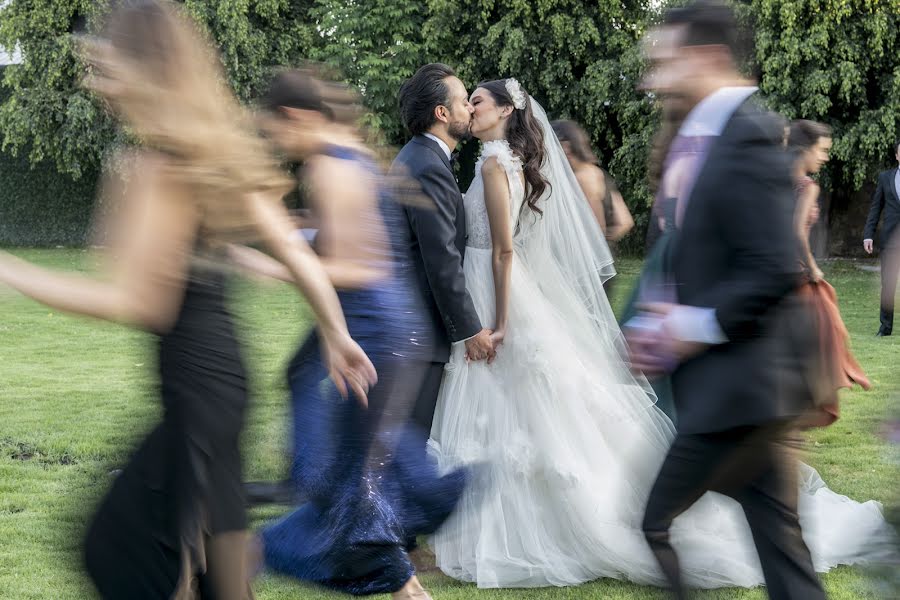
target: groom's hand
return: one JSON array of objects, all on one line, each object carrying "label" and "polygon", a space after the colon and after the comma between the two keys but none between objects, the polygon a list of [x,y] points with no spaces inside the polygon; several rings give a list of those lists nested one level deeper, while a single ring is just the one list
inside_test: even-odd
[{"label": "groom's hand", "polygon": [[494,344],[491,335],[492,331],[488,329],[482,329],[479,333],[465,341],[466,351],[466,360],[476,361],[485,360],[494,353]]}]

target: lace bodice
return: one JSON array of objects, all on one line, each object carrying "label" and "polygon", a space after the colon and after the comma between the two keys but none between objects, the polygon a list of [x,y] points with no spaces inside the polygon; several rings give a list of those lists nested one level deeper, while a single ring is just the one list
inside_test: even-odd
[{"label": "lace bodice", "polygon": [[522,169],[522,162],[512,151],[507,140],[495,140],[484,143],[482,151],[476,164],[475,177],[464,196],[464,202],[466,214],[467,246],[473,248],[488,249],[492,247],[490,227],[484,197],[484,184],[480,168],[488,157],[495,157],[506,172],[510,190],[510,198],[511,224],[514,230],[524,198],[524,185],[520,176]]}]

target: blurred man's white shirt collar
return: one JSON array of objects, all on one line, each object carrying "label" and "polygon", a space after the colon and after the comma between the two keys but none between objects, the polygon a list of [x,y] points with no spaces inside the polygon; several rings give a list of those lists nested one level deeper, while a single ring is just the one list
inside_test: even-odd
[{"label": "blurred man's white shirt collar", "polygon": [[697,104],[689,113],[679,130],[679,135],[686,137],[709,136],[717,136],[721,135],[728,121],[741,104],[742,104],[759,89],[754,86],[735,86],[731,87],[723,87],[709,95]]}]

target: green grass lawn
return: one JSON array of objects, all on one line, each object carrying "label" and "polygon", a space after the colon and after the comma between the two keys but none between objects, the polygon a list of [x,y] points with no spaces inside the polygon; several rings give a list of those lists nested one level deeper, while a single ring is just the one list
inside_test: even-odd
[{"label": "green grass lawn", "polygon": [[[159,419],[153,347],[148,336],[122,327],[65,316],[0,289],[0,595],[2,599],[38,599],[71,600],[95,597],[79,567],[81,534],[97,500],[111,482],[110,471],[125,463],[130,445]],[[878,301],[877,274],[861,271],[849,262],[826,264],[826,275],[838,290],[844,317],[853,337],[853,349],[876,387],[870,392],[850,391],[843,396],[842,419],[831,428],[811,434],[807,460],[820,471],[832,489],[857,499],[891,501],[896,472],[888,460],[888,447],[876,437],[878,427],[892,407],[892,393],[898,383],[897,360],[900,338],[876,339]],[[285,363],[308,326],[310,316],[294,292],[286,286],[238,282],[235,309],[241,323],[254,391],[254,402],[244,441],[246,476],[252,479],[275,479],[284,474],[288,411],[282,379]],[[659,590],[613,581],[602,581],[567,589],[480,591],[432,572],[422,578],[437,599],[639,599],[664,598]],[[843,567],[823,577],[831,599],[883,598],[870,590],[863,572]],[[307,600],[333,598],[337,595],[300,586],[286,579],[265,575],[256,582],[257,598]],[[92,262],[89,253],[77,250],[18,251],[22,256],[48,266],[70,270],[90,270]],[[698,593],[698,599],[764,599],[763,590],[728,590]],[[634,261],[623,261],[616,302],[620,302],[640,266]],[[271,508],[252,512],[255,527],[283,510]]]}]

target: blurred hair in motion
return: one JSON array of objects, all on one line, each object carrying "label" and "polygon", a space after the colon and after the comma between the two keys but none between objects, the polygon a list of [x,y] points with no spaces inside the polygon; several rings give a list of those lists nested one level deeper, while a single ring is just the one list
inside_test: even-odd
[{"label": "blurred hair in motion", "polygon": [[121,162],[125,173],[111,192],[119,194],[109,254],[116,259],[107,278],[93,279],[52,272],[0,253],[0,281],[55,309],[122,323],[150,331],[156,336],[163,418],[139,446],[98,508],[85,541],[86,567],[102,598],[159,599],[192,596],[239,599],[249,594],[245,562],[246,519],[242,492],[239,441],[248,400],[244,366],[225,296],[224,243],[249,233],[265,242],[288,267],[322,325],[329,358],[328,369],[343,388],[348,385],[362,394],[375,377],[371,363],[349,336],[335,293],[310,249],[289,239],[289,219],[279,201],[289,184],[254,131],[252,121],[225,86],[216,55],[177,5],[163,0],[139,0],[114,7],[100,36],[80,39],[90,75],[84,81],[116,114],[141,144]]},{"label": "blurred hair in motion", "polygon": [[[405,548],[406,535],[433,532],[452,511],[465,483],[461,471],[442,478],[425,456],[424,432],[412,431],[406,426],[432,342],[412,278],[401,212],[372,151],[364,142],[358,124],[360,112],[357,97],[344,85],[322,79],[307,69],[279,71],[260,100],[262,129],[287,158],[304,163],[301,176],[310,191],[310,204],[319,224],[315,247],[338,292],[351,334],[373,360],[380,378],[368,396],[368,406],[340,401],[336,388],[323,382],[327,377],[317,330],[310,334],[291,362],[288,373],[293,413],[294,452],[291,478],[306,503],[262,532],[262,552],[267,566],[300,579],[356,595],[394,593],[402,597],[421,590]],[[257,251],[236,246],[231,252],[243,267],[275,277],[286,277],[284,269]]]},{"label": "blurred hair in motion", "polygon": [[112,11],[100,36],[79,38],[90,70],[84,84],[103,98],[141,145],[167,155],[166,177],[191,188],[204,220],[204,227],[217,240],[246,229],[252,219],[246,208],[243,193],[270,192],[277,198],[290,189],[291,182],[272,160],[263,141],[256,133],[251,115],[242,108],[227,85],[216,53],[192,22],[180,14],[180,9],[165,0],[128,0]]},{"label": "blurred hair in motion", "polygon": [[[744,50],[734,8],[716,0],[699,0],[666,11],[663,24],[653,30],[645,49],[651,64],[642,85],[659,97],[669,120],[654,154],[658,164],[657,214],[662,216],[660,235],[642,273],[635,317],[627,323],[634,367],[658,376],[670,374],[677,434],[650,493],[643,523],[644,535],[676,597],[687,597],[685,583],[692,551],[672,544],[671,526],[709,491],[724,493],[738,502],[749,526],[769,598],[826,598],[816,572],[835,565],[864,562],[872,558],[871,539],[883,534],[886,525],[875,502],[858,503],[830,491],[814,470],[800,463],[789,447],[800,419],[822,406],[821,389],[836,399],[836,372],[822,374],[822,361],[815,360],[822,334],[800,293],[800,231],[795,225],[795,179],[784,148],[784,121],[766,112],[755,98],[757,90],[738,71]],[[804,153],[803,177],[823,161]]]}]

